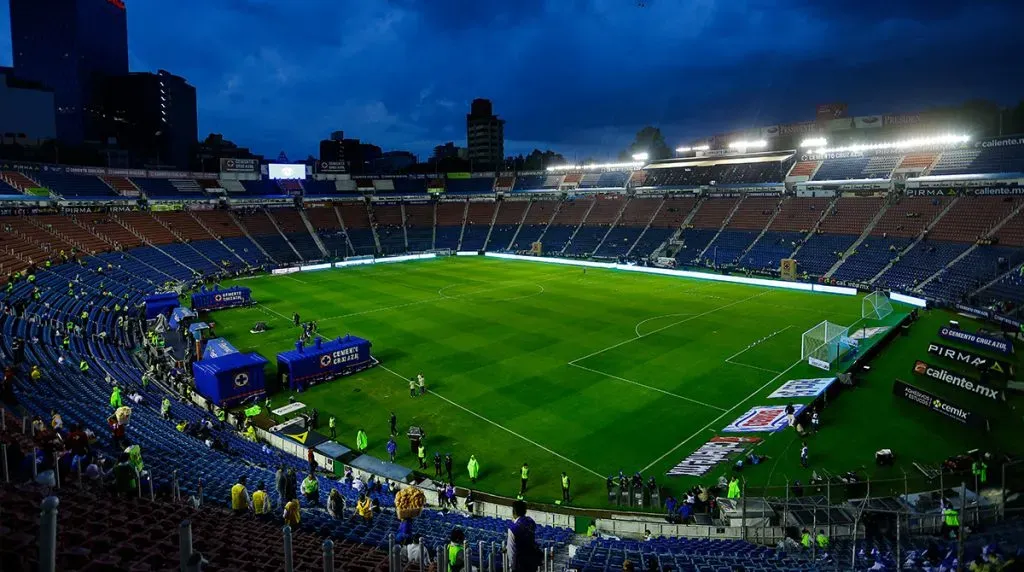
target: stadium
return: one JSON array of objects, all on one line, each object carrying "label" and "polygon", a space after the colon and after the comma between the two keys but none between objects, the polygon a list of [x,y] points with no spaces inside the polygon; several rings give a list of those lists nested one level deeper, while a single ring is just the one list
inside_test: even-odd
[{"label": "stadium", "polygon": [[[619,571],[1014,570],[1024,547],[1024,426],[1020,352],[1024,347],[1024,136],[987,131],[931,113],[849,116],[844,106],[819,106],[816,119],[703,137],[660,158],[637,148],[622,161],[418,173],[348,172],[354,162],[215,156],[198,170],[0,158],[0,474],[0,570],[461,571]],[[108,0],[101,8],[118,15],[125,3]]]}]

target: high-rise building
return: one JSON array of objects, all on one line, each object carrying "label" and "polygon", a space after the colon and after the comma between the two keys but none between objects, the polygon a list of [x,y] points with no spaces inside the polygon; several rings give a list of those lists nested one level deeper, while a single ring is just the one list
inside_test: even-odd
[{"label": "high-rise building", "polygon": [[26,146],[33,146],[56,137],[54,96],[53,91],[34,82],[28,82],[15,77],[11,68],[0,67],[0,144],[15,143]]},{"label": "high-rise building", "polygon": [[170,165],[180,169],[188,169],[198,138],[196,89],[183,78],[160,69],[157,73],[138,72],[110,78],[105,83],[105,95],[103,101],[108,123],[108,136],[116,138],[119,146],[134,155],[138,161],[150,164]]},{"label": "high-rise building", "polygon": [[467,139],[468,157],[471,162],[496,167],[504,161],[504,121],[493,114],[492,104],[490,100],[484,99],[474,99],[471,105],[471,112],[466,116],[467,126]]},{"label": "high-rise building", "polygon": [[54,90],[58,139],[74,144],[89,140],[98,140],[103,136],[101,100],[105,78],[128,74],[127,21],[125,3],[121,0],[9,0],[14,68],[16,77],[37,82]]}]

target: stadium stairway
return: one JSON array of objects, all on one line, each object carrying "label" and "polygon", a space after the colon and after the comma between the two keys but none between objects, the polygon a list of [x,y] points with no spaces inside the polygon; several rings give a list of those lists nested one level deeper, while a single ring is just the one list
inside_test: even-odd
[{"label": "stadium stairway", "polygon": [[706,253],[716,241],[723,231],[728,225],[737,212],[746,197],[737,200],[732,208],[725,217],[717,231],[697,257],[701,259],[705,258]]},{"label": "stadium stairway", "polygon": [[298,209],[298,211],[302,221],[307,231],[312,238],[315,244],[320,251],[324,259],[329,258],[330,255],[328,250],[313,226],[304,208]]},{"label": "stadium stairway", "polygon": [[280,236],[288,246],[294,253],[297,261],[304,261],[305,259],[303,255],[286,233],[282,229],[281,225],[270,209],[262,209],[262,213],[267,217]]},{"label": "stadium stairway", "polygon": [[[176,264],[186,269],[195,275],[201,274],[196,269],[190,266],[175,256],[165,248],[158,246],[150,237],[143,233],[140,229],[128,224],[122,217],[112,213],[110,219],[122,226],[126,230],[138,237],[142,242],[151,248],[171,259]],[[158,224],[156,226],[162,230],[166,230]]]},{"label": "stadium stairway", "polygon": [[872,232],[884,215],[889,207],[890,202],[886,202],[883,206],[864,228],[864,230],[854,243],[844,252],[842,257],[824,274],[824,278],[831,278],[839,269],[848,258],[856,252]]},{"label": "stadium stairway", "polygon": [[228,211],[227,214],[233,222],[242,232],[247,239],[261,252],[264,257],[274,263],[279,263],[264,248],[249,232],[247,228],[243,225],[235,213]]},{"label": "stadium stairway", "polygon": [[930,222],[926,224],[922,232],[918,234],[914,240],[901,252],[895,261],[891,262],[881,269],[875,276],[870,279],[868,283],[873,285],[888,272],[896,264],[897,264],[921,242],[925,238],[927,231],[940,221],[944,215],[954,207],[961,198],[956,196],[953,200],[948,202],[945,206]]},{"label": "stadium stairway", "polygon": [[491,240],[498,215],[501,208],[504,203],[501,201],[496,201],[494,207],[491,219],[488,228],[487,235],[485,238],[484,243],[482,248],[486,250],[491,243]]}]

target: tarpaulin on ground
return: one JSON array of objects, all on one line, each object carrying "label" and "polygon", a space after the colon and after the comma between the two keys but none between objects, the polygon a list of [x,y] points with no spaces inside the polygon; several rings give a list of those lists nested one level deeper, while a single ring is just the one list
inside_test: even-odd
[{"label": "tarpaulin on ground", "polygon": [[204,286],[199,292],[192,294],[191,299],[192,308],[196,311],[204,311],[213,310],[243,306],[248,306],[251,302],[251,290],[248,288],[237,286],[225,289],[220,289],[216,285],[213,290],[207,290]]},{"label": "tarpaulin on ground", "polygon": [[276,433],[274,433],[288,441],[293,442],[308,448],[314,448],[328,441],[328,438],[318,432],[297,427],[291,427],[287,429]]},{"label": "tarpaulin on ground", "polygon": [[767,397],[771,398],[782,398],[787,399],[792,398],[817,397],[826,391],[836,379],[834,376],[827,378],[797,379],[788,381],[782,386]]},{"label": "tarpaulin on ground", "polygon": [[680,462],[667,472],[667,476],[703,476],[716,465],[727,461],[734,455],[741,453],[749,446],[761,441],[759,437],[723,436],[716,436]]},{"label": "tarpaulin on ground", "polygon": [[160,293],[147,296],[144,300],[147,320],[152,319],[160,315],[165,315],[171,312],[175,308],[180,306],[178,295],[173,293]]},{"label": "tarpaulin on ground", "polygon": [[305,346],[297,341],[295,350],[279,353],[277,357],[278,363],[278,376],[287,375],[289,387],[294,390],[361,370],[373,364],[370,352],[371,344],[368,340],[347,334],[345,337],[325,341],[318,337],[312,346]]},{"label": "tarpaulin on ground", "polygon": [[216,338],[210,340],[207,342],[203,352],[203,359],[207,359],[223,357],[231,354],[238,353],[238,350],[224,338]]},{"label": "tarpaulin on ground", "polygon": [[197,318],[197,314],[189,308],[180,306],[173,309],[169,322],[170,328],[174,330],[178,330],[180,325],[187,320]]},{"label": "tarpaulin on ground", "polygon": [[197,392],[221,407],[232,407],[253,396],[262,396],[265,392],[264,366],[268,363],[266,359],[255,353],[233,353],[228,355],[194,362],[192,367]]},{"label": "tarpaulin on ground", "polygon": [[[755,406],[721,430],[725,432],[738,433],[753,432],[775,432],[786,428],[789,424],[785,411],[787,406],[782,405],[778,406]],[[794,416],[799,416],[806,406],[800,405],[794,405]]]}]

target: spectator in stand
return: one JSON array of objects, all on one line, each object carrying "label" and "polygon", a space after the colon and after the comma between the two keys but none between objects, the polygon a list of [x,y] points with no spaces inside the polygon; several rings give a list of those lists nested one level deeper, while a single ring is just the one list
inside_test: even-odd
[{"label": "spectator in stand", "polygon": [[33,365],[30,373],[30,377],[33,382],[39,382],[42,377],[42,372],[38,365]]},{"label": "spectator in stand", "polygon": [[329,494],[327,509],[329,515],[333,518],[339,520],[344,518],[345,500],[338,490],[332,488]]},{"label": "spectator in stand", "polygon": [[283,517],[285,524],[295,529],[297,528],[301,520],[300,507],[298,499],[293,498],[285,504],[283,513]]},{"label": "spectator in stand", "polygon": [[252,501],[253,511],[257,518],[264,519],[270,517],[270,501],[269,496],[266,492],[264,483],[260,481],[252,495]]},{"label": "spectator in stand", "polygon": [[372,507],[369,497],[364,494],[360,494],[357,503],[356,510],[356,514],[368,522],[372,520],[373,516]]},{"label": "spectator in stand", "polygon": [[464,543],[465,543],[465,534],[460,528],[454,528],[450,534],[450,541],[446,548],[448,561],[448,566],[447,568],[449,572],[460,572],[466,567]]},{"label": "spectator in stand", "polygon": [[403,548],[403,555],[406,565],[422,562],[425,568],[431,563],[429,552],[423,549],[421,535],[414,535],[410,543]]},{"label": "spectator in stand", "polygon": [[506,550],[510,572],[534,572],[539,568],[543,561],[542,553],[536,542],[535,536],[536,524],[530,517],[526,516],[526,504],[521,500],[517,500],[512,504],[513,521],[509,526],[506,539]]},{"label": "spectator in stand", "polygon": [[315,476],[311,473],[306,476],[302,482],[302,491],[307,503],[314,506],[318,505],[319,499],[319,485]]},{"label": "spectator in stand", "polygon": [[236,484],[231,487],[231,507],[233,514],[237,516],[248,513],[251,507],[251,503],[248,491],[246,487],[246,482],[247,478],[243,475],[238,480]]},{"label": "spectator in stand", "polygon": [[89,441],[88,437],[82,429],[80,423],[73,426],[66,440],[66,445],[73,455],[88,457],[89,453]]}]

